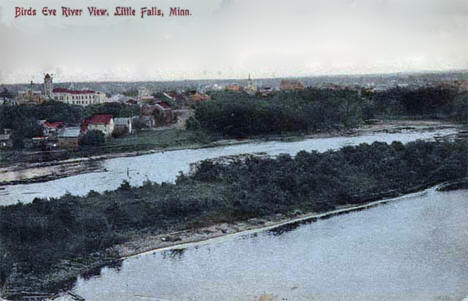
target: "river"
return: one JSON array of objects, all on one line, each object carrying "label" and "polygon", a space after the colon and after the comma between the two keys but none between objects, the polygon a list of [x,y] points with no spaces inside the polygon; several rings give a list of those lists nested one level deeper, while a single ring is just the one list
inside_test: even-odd
[{"label": "river", "polygon": [[79,278],[73,291],[89,300],[112,301],[131,300],[381,300],[461,300],[468,295],[468,190],[440,192],[430,189],[423,193],[403,198],[384,205],[292,227],[212,240],[207,243],[199,243],[183,249],[150,252],[126,259],[118,269],[103,268],[100,275],[87,279]]},{"label": "river", "polygon": [[347,145],[356,145],[362,143],[371,143],[378,141],[390,143],[394,141],[400,141],[405,143],[419,139],[430,139],[455,134],[458,130],[453,128],[427,131],[404,131],[400,133],[378,133],[347,137],[315,138],[292,142],[280,142],[276,141],[264,142],[256,142],[237,145],[198,149],[191,149],[162,152],[133,157],[127,157],[110,159],[99,162],[103,171],[86,173],[44,182],[37,183],[0,186],[0,205],[9,205],[20,201],[25,203],[30,202],[36,197],[43,198],[59,197],[68,192],[74,195],[84,195],[93,190],[99,192],[116,189],[125,180],[129,181],[131,185],[136,186],[142,185],[145,180],[160,182],[174,182],[179,172],[189,172],[190,164],[198,161],[223,156],[262,152],[271,155],[277,155],[281,153],[285,153],[293,155],[302,150],[310,151],[315,150],[322,152],[331,149],[338,149]]}]

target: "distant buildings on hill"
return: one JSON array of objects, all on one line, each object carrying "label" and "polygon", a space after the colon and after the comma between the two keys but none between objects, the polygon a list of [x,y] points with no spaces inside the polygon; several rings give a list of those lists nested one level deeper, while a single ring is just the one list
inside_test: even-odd
[{"label": "distant buildings on hill", "polygon": [[44,82],[42,86],[42,90],[34,90],[34,86],[32,80],[29,88],[18,93],[17,100],[18,104],[39,104],[49,100],[59,101],[65,103],[85,106],[89,105],[100,104],[106,102],[106,97],[105,93],[91,90],[75,90],[63,88],[53,88],[53,79],[50,74],[46,74],[44,78]]}]

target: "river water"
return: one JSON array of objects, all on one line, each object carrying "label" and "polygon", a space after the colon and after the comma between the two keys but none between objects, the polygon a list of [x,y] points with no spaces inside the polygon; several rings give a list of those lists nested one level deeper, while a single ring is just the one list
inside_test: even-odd
[{"label": "river water", "polygon": [[104,172],[92,172],[40,183],[0,186],[0,205],[9,205],[20,201],[25,203],[30,202],[36,197],[44,198],[59,197],[68,192],[74,195],[84,195],[93,190],[99,192],[116,189],[125,180],[129,181],[131,185],[136,186],[142,185],[145,180],[160,182],[174,182],[179,172],[189,172],[190,164],[198,161],[223,156],[262,152],[272,155],[277,155],[281,153],[285,153],[293,155],[302,150],[310,151],[315,150],[322,152],[331,149],[338,149],[344,146],[378,141],[390,143],[394,141],[400,141],[405,143],[419,139],[428,139],[450,135],[456,133],[457,129],[440,129],[433,131],[410,131],[399,133],[382,133],[348,137],[316,138],[293,142],[280,142],[276,141],[251,143],[201,149],[191,149],[163,152],[133,157],[128,157],[105,160],[101,162]]},{"label": "river water", "polygon": [[411,196],[363,211],[355,212],[301,225],[292,230],[265,231],[252,234],[215,240],[208,243],[196,244],[184,249],[147,253],[126,259],[119,269],[104,268],[99,276],[95,276],[87,280],[79,278],[73,291],[89,300],[111,301],[130,300],[378,300],[461,300],[468,295],[468,189],[442,193],[431,189],[422,194]]}]

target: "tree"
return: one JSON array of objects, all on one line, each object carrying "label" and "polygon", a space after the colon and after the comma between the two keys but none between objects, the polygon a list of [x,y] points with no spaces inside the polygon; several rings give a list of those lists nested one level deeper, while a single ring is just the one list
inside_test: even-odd
[{"label": "tree", "polygon": [[105,139],[104,135],[101,131],[95,130],[90,130],[92,131],[88,131],[81,139],[81,143],[82,145],[93,146],[99,146],[104,144],[105,143]]},{"label": "tree", "polygon": [[455,109],[456,115],[456,119],[460,122],[466,124],[468,124],[468,93],[463,93],[465,94],[460,94],[456,99]]}]

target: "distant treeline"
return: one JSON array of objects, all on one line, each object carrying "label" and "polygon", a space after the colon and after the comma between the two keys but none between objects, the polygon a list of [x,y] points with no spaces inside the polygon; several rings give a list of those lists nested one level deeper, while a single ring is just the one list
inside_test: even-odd
[{"label": "distant treeline", "polygon": [[116,103],[109,103],[84,107],[76,105],[71,105],[60,102],[51,101],[38,105],[4,106],[0,106],[0,129],[9,128],[14,130],[14,146],[18,148],[22,148],[22,139],[29,138],[43,134],[41,128],[37,122],[39,120],[58,121],[62,121],[68,124],[75,124],[79,125],[83,119],[88,118],[95,114],[111,114],[115,117],[127,117],[139,114],[139,107]]},{"label": "distant treeline", "polygon": [[468,94],[459,94],[455,88],[446,88],[432,87],[419,89],[395,88],[384,92],[372,93],[366,93],[365,89],[361,95],[356,91],[348,90],[335,90],[307,88],[303,91],[281,92],[265,97],[245,93],[225,92],[216,92],[212,94],[212,101],[203,102],[196,106],[195,116],[188,121],[187,127],[191,129],[202,128],[218,134],[234,137],[240,137],[252,135],[275,134],[286,132],[311,132],[321,130],[340,129],[360,126],[365,120],[377,118],[435,118],[450,119],[462,122],[468,122]]},{"label": "distant treeline", "polygon": [[[364,144],[345,147],[338,151],[330,151],[323,153],[302,151],[295,156],[281,155],[276,158],[265,158],[251,157],[228,164],[203,161],[193,175],[181,175],[175,184],[160,184],[148,182],[137,189],[124,182],[118,190],[100,194],[92,191],[86,197],[77,197],[69,194],[57,199],[36,199],[30,204],[19,204],[0,208],[0,283],[7,281],[7,288],[23,286],[36,290],[49,288],[54,283],[37,281],[37,279],[54,279],[46,277],[47,273],[59,270],[64,261],[86,257],[127,239],[135,233],[159,233],[171,230],[282,213],[301,212],[321,212],[333,209],[340,205],[357,204],[414,191],[449,180],[461,179],[468,176],[468,144],[464,142],[427,142],[417,141],[404,145],[397,141],[390,145],[383,143]],[[25,277],[9,278],[14,266],[23,275],[39,277],[29,283]]]}]

